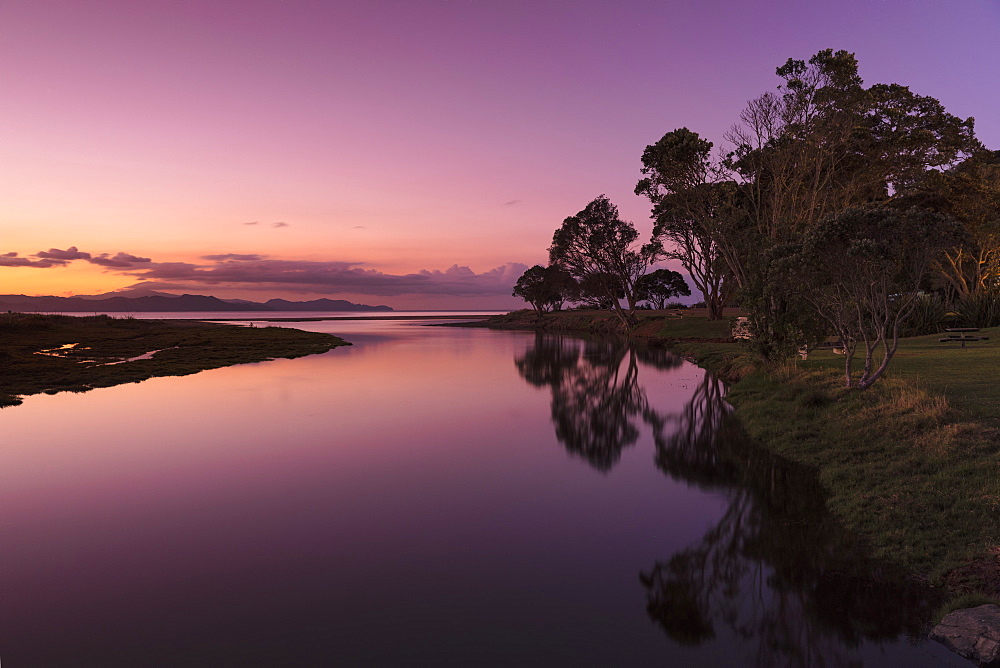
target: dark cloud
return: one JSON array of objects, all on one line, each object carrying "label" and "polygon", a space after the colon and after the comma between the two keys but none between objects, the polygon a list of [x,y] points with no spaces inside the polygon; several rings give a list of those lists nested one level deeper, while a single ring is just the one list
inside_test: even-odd
[{"label": "dark cloud", "polygon": [[514,199],[516,200],[511,200],[503,203],[502,206],[511,206],[516,205],[522,202],[522,200],[518,199]]},{"label": "dark cloud", "polygon": [[367,229],[367,227],[363,225],[357,225],[353,226],[353,229]]},{"label": "dark cloud", "polygon": [[122,252],[119,252],[112,256],[106,252],[95,256],[89,253],[80,251],[77,247],[72,246],[65,250],[52,248],[47,251],[41,251],[31,256],[33,259],[19,257],[18,252],[12,252],[0,255],[0,266],[11,267],[27,267],[42,268],[63,267],[75,260],[84,260],[90,263],[112,269],[127,269],[151,262],[151,258],[145,258]]},{"label": "dark cloud", "polygon": [[281,221],[277,222],[271,223],[271,227],[276,228],[288,227],[291,224],[284,222],[279,222]]},{"label": "dark cloud", "polygon": [[203,262],[155,262],[151,259],[122,252],[92,255],[72,246],[65,250],[51,249],[29,257],[20,257],[16,251],[0,255],[0,267],[23,267],[46,268],[64,266],[75,260],[83,260],[140,281],[142,286],[190,291],[211,286],[263,292],[280,290],[322,294],[346,293],[379,296],[416,295],[468,297],[509,296],[512,286],[527,267],[519,263],[509,263],[479,274],[465,266],[454,265],[446,270],[425,270],[403,275],[389,274],[365,267],[363,262],[282,260],[270,259],[266,255],[234,253],[213,254],[202,257]]},{"label": "dark cloud", "polygon": [[201,286],[220,286],[258,291],[293,290],[323,294],[346,293],[388,296],[411,294],[462,296],[509,295],[511,288],[527,266],[513,262],[479,274],[466,267],[455,265],[446,270],[424,270],[413,274],[395,275],[365,268],[356,262],[326,262],[258,259],[242,261],[230,258],[206,266],[187,263],[155,263],[148,267],[124,272],[160,289],[176,289],[193,290]]},{"label": "dark cloud", "polygon": [[242,224],[244,225],[258,225],[259,223],[259,221],[253,221],[251,222],[246,222]]},{"label": "dark cloud", "polygon": [[202,256],[202,259],[217,261],[225,261],[229,260],[236,261],[254,261],[263,259],[264,256],[256,254],[235,254],[232,253],[228,254],[208,255]]},{"label": "dark cloud", "polygon": [[67,250],[63,250],[52,248],[47,251],[41,251],[35,254],[37,258],[50,260],[69,261],[79,259],[91,260],[91,254],[79,251],[77,247],[71,245]]},{"label": "dark cloud", "polygon": [[67,261],[56,260],[52,259],[32,260],[25,258],[19,257],[17,252],[10,252],[5,254],[0,255],[0,267],[23,267],[48,268],[67,265]]},{"label": "dark cloud", "polygon": [[107,252],[91,258],[88,261],[93,264],[110,268],[126,268],[133,267],[137,264],[147,264],[151,262],[151,258],[146,258],[140,257],[126,253],[120,252],[111,257]]}]

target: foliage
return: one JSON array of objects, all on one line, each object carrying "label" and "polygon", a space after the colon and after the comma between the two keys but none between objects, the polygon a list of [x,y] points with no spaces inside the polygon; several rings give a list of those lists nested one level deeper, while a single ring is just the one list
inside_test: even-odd
[{"label": "foliage", "polygon": [[546,267],[535,265],[524,272],[513,289],[512,295],[520,297],[532,305],[535,310],[540,313],[561,309],[564,302],[575,297],[577,288],[576,282],[570,274],[562,268],[554,266]]},{"label": "foliage", "polygon": [[950,215],[963,224],[966,234],[959,244],[947,250],[936,266],[938,273],[958,301],[980,292],[1000,286],[1000,151],[980,150],[951,170],[933,173],[907,198],[913,204]]},{"label": "foliage", "polygon": [[733,214],[735,188],[733,182],[726,182],[724,171],[710,160],[711,143],[686,128],[680,128],[664,135],[657,143],[646,147],[642,156],[644,178],[639,181],[635,189],[636,194],[645,195],[653,203],[652,214],[655,220],[654,237],[671,245],[665,256],[679,260],[705,298],[710,318],[720,318],[732,284],[727,279],[726,263],[720,246],[711,232],[720,225],[720,218]]},{"label": "foliage", "polygon": [[[567,218],[555,232],[549,250],[550,264],[565,269],[578,281],[589,280],[601,294],[609,300],[617,316],[627,325],[635,325],[636,292],[635,283],[645,272],[647,267],[662,255],[662,246],[656,240],[634,249],[638,234],[632,223],[620,220],[617,207],[605,196],[601,195],[575,215]],[[625,299],[628,307],[622,307],[618,294]]]},{"label": "foliage", "polygon": [[738,204],[744,216],[726,216],[712,234],[740,288],[742,305],[747,309],[756,336],[766,338],[755,343],[764,359],[777,360],[794,348],[795,332],[801,329],[794,283],[785,285],[788,277],[772,270],[771,262],[783,245],[800,243],[808,231],[824,219],[856,206],[894,206],[939,171],[952,168],[981,147],[973,135],[973,119],[963,120],[947,113],[935,98],[916,95],[903,85],[879,84],[864,88],[853,53],[825,50],[805,61],[790,59],[775,72],[784,80],[776,92],[768,92],[748,104],[739,123],[726,137],[735,146],[725,163],[739,183]]},{"label": "foliage", "polygon": [[948,316],[948,311],[946,303],[938,294],[920,294],[916,300],[912,311],[902,324],[900,334],[903,338],[941,332],[946,327]]},{"label": "foliage", "polygon": [[613,310],[617,302],[625,296],[621,281],[615,276],[606,272],[595,272],[585,276],[578,282],[574,300],[584,308],[604,310]]},{"label": "foliage", "polygon": [[1000,288],[993,288],[986,290],[982,290],[968,295],[954,306],[957,317],[957,324],[962,327],[979,327],[979,328],[1000,326]]},{"label": "foliage", "polygon": [[690,289],[679,272],[666,269],[659,269],[640,277],[636,284],[637,300],[648,302],[653,308],[662,309],[671,297],[680,296],[690,296]]},{"label": "foliage", "polygon": [[[918,303],[920,285],[935,258],[959,238],[961,229],[953,220],[942,215],[915,209],[906,211],[870,207],[849,209],[838,215],[830,216],[811,228],[801,244],[791,245],[783,266],[801,281],[799,291],[802,297],[843,342],[845,351],[845,384],[863,389],[869,387],[883,375],[895,353],[904,325]],[[860,345],[864,349],[864,363],[860,375],[855,379],[852,367],[855,350]]]}]

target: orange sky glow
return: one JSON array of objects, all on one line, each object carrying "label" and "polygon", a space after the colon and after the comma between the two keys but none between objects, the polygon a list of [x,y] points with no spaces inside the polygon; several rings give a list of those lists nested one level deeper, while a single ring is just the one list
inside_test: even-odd
[{"label": "orange sky glow", "polygon": [[[977,117],[977,135],[990,148],[1000,148],[1000,86],[988,86],[982,75],[1000,60],[1000,13],[995,2],[968,0],[960,13],[939,2],[776,3],[770,8],[713,2],[672,9],[671,3],[546,1],[529,3],[285,2],[266,0],[187,2],[11,0],[0,5],[0,67],[6,136],[0,144],[0,294],[98,294],[141,284],[160,290],[252,299],[329,297],[402,308],[515,308],[524,304],[509,294],[516,277],[530,265],[544,262],[554,228],[603,192],[648,236],[648,203],[633,194],[642,148],[677,127],[688,126],[719,145],[746,101],[777,85],[773,69],[788,57],[805,58],[825,47],[855,51],[866,82],[895,81],[939,99],[955,115]],[[986,71],[958,65],[989,62]]]}]

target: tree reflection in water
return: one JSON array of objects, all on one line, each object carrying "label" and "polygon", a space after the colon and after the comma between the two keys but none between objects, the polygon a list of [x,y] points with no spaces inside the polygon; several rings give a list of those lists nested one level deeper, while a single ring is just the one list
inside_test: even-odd
[{"label": "tree reflection in water", "polygon": [[749,665],[851,665],[850,650],[862,641],[891,640],[904,633],[915,638],[938,602],[928,588],[904,580],[893,568],[867,558],[864,545],[841,528],[826,512],[820,486],[813,472],[773,456],[747,440],[724,398],[724,385],[707,373],[681,412],[664,416],[651,406],[639,378],[639,361],[662,370],[681,365],[681,360],[667,352],[612,339],[585,341],[538,333],[533,347],[515,362],[525,381],[552,390],[552,417],[558,440],[572,453],[584,457],[594,468],[608,473],[618,461],[624,448],[638,441],[640,419],[651,427],[656,447],[655,465],[671,478],[725,495],[728,504],[720,520],[699,542],[640,573],[650,617],[676,642],[695,646],[714,639],[723,627]]},{"label": "tree reflection in water", "polygon": [[611,338],[584,342],[572,339],[538,333],[534,346],[515,362],[522,377],[531,384],[540,387],[550,386],[552,393],[551,413],[557,437],[570,453],[582,457],[596,469],[605,472],[611,470],[620,458],[622,450],[636,442],[640,434],[635,422],[640,419],[659,429],[664,419],[650,407],[644,391],[638,382],[638,360],[659,368],[677,367],[681,362],[680,358],[664,351],[643,350],[638,351],[624,340]]}]

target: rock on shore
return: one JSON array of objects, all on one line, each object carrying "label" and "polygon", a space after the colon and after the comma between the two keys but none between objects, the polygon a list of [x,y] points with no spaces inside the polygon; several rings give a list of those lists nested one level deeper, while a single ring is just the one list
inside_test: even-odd
[{"label": "rock on shore", "polygon": [[1000,605],[989,604],[976,607],[957,610],[946,615],[931,632],[930,637],[940,642],[963,657],[988,665],[1000,664]]}]

